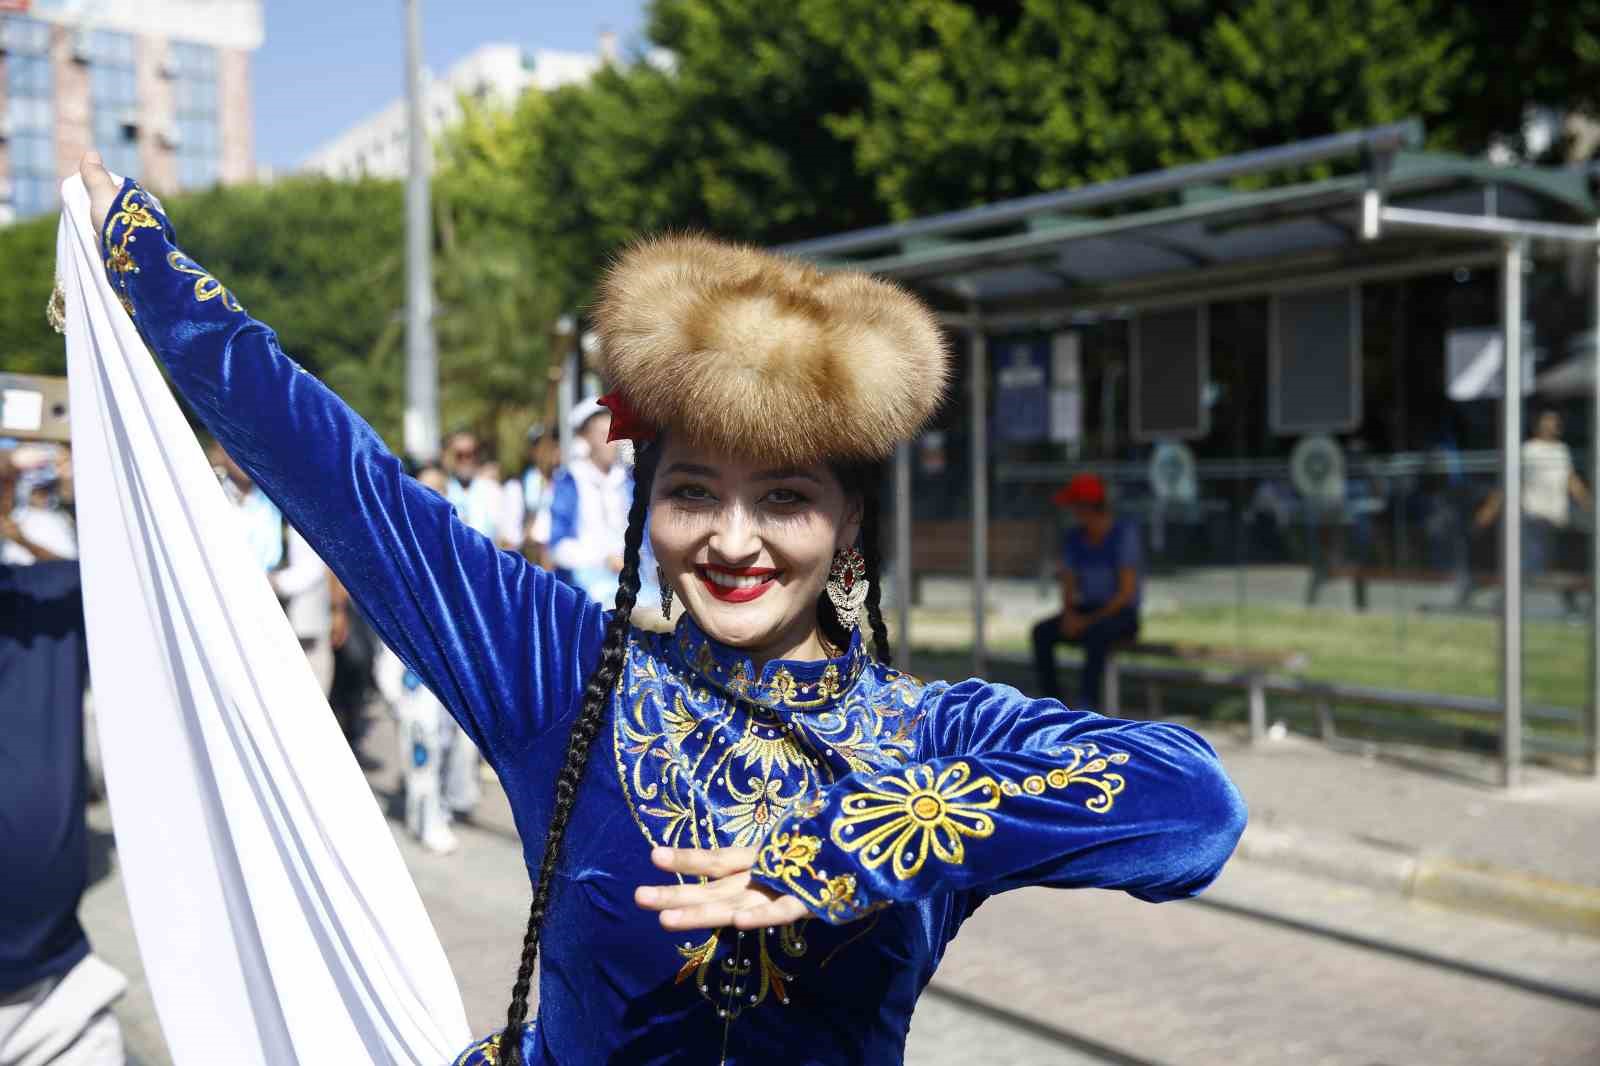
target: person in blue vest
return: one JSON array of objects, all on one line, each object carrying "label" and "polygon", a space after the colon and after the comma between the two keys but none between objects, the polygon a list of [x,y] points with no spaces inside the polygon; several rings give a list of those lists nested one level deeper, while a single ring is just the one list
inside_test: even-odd
[{"label": "person in blue vest", "polygon": [[1114,645],[1134,640],[1138,635],[1143,561],[1139,527],[1134,520],[1116,517],[1110,505],[1103,480],[1092,473],[1077,474],[1052,499],[1070,511],[1074,524],[1063,538],[1059,572],[1063,611],[1039,622],[1032,633],[1037,691],[1048,699],[1062,698],[1054,652],[1059,644],[1082,647],[1083,660],[1076,706],[1100,709],[1106,661]]},{"label": "person in blue vest", "polygon": [[[601,285],[595,316],[612,438],[632,442],[636,462],[613,609],[470,529],[442,498],[410,478],[369,425],[289,356],[236,295],[181,251],[166,215],[136,182],[116,183],[92,156],[83,166],[111,282],[183,397],[321,551],[390,647],[470,734],[500,778],[520,832],[533,896],[504,1029],[461,1052],[460,1066],[754,1066],[773,1062],[899,1066],[915,1003],[965,919],[993,894],[1028,885],[1117,889],[1149,902],[1193,897],[1218,875],[1244,829],[1245,804],[1206,741],[1176,724],[1111,719],[984,681],[926,682],[894,669],[881,604],[878,489],[885,460],[934,416],[950,372],[945,337],[934,313],[901,288],[856,271],[825,272],[799,261],[703,237],[664,236],[624,249]],[[676,630],[657,634],[633,624],[647,535]],[[1061,981],[1077,973],[1065,944]],[[529,1017],[537,962],[537,1017]]]}]

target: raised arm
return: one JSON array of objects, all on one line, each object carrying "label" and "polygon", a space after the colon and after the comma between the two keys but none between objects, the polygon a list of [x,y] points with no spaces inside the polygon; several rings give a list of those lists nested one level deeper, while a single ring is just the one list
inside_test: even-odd
[{"label": "raised arm", "polygon": [[[442,498],[408,476],[368,423],[283,352],[273,331],[249,315],[234,294],[177,247],[171,225],[145,190],[130,180],[115,190],[100,233],[108,278],[143,336],[197,415],[335,572],[384,640],[446,705],[492,762],[497,763],[569,713],[598,651],[603,613],[595,603],[469,529]],[[86,162],[83,174],[99,207],[111,181],[104,169]]]},{"label": "raised arm", "polygon": [[1119,720],[1067,709],[1053,700],[1031,700],[1009,687],[971,681],[929,693],[919,733],[921,761],[889,771],[851,774],[777,823],[753,870],[755,881],[803,900],[817,916],[837,923],[854,919],[877,906],[963,890],[983,896],[1024,885],[1121,889],[1150,902],[1194,896],[1213,880],[1231,854],[1245,824],[1246,807],[1209,745],[1189,730],[1170,724]]}]

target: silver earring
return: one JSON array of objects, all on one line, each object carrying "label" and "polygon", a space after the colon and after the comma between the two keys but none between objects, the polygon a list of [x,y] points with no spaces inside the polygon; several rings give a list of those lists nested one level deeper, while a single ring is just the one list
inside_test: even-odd
[{"label": "silver earring", "polygon": [[834,608],[837,619],[846,632],[855,629],[867,597],[869,585],[863,555],[856,549],[852,547],[837,551],[834,555],[826,587],[826,593]]},{"label": "silver earring", "polygon": [[671,587],[662,568],[658,565],[657,570],[658,585],[660,589],[661,607],[665,620],[671,621],[673,592]]}]

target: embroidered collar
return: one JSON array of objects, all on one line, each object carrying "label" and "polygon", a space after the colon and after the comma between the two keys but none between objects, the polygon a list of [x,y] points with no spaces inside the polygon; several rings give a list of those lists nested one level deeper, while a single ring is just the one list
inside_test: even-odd
[{"label": "embroidered collar", "polygon": [[758,673],[751,658],[737,649],[723,646],[708,636],[687,613],[679,621],[670,644],[677,665],[733,697],[767,707],[799,710],[827,708],[854,685],[867,660],[859,631],[852,632],[849,647],[838,657],[812,661],[794,660],[770,660]]}]

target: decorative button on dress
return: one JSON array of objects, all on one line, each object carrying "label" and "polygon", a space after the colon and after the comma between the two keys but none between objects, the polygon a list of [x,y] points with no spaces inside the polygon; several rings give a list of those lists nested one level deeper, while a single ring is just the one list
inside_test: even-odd
[{"label": "decorative button on dress", "polygon": [[[1205,741],[1178,725],[1110,719],[981,681],[925,683],[871,660],[857,636],[839,658],[755,664],[683,618],[673,634],[630,633],[624,669],[580,791],[543,937],[537,1020],[521,1034],[530,1064],[899,1064],[916,1000],[965,918],[991,894],[1021,885],[1121,889],[1150,902],[1192,896],[1216,877],[1244,826],[1244,805]],[[498,773],[515,816],[529,870],[537,870],[566,735],[599,652],[606,614],[586,596],[466,528],[444,500],[409,478],[367,423],[281,351],[272,330],[249,316],[232,293],[178,249],[166,218],[137,184],[125,183],[103,234],[108,276],[188,403],[339,576],[384,640],[443,702]],[[649,861],[650,846],[759,848],[755,879],[805,902],[813,917],[784,928],[673,935],[632,901],[635,887],[665,878]],[[462,1052],[460,1064],[496,1063],[492,1038]]]}]

